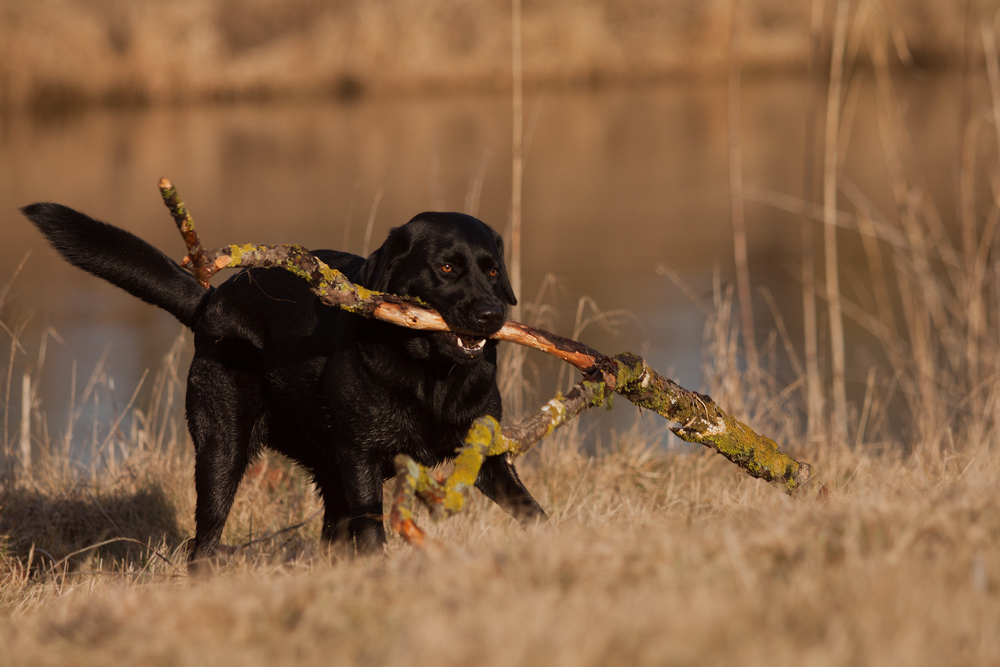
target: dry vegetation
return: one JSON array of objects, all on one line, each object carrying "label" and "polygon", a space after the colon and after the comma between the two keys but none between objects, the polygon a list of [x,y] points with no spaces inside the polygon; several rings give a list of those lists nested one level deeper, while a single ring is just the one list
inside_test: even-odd
[{"label": "dry vegetation", "polygon": [[[986,427],[982,439],[934,455],[905,455],[901,448],[826,448],[811,453],[828,491],[788,498],[708,453],[666,454],[649,444],[653,421],[644,418],[596,458],[579,453],[579,436],[568,430],[545,444],[524,469],[526,482],[552,514],[552,521],[524,533],[487,502],[477,501],[469,514],[430,528],[447,548],[421,553],[393,540],[385,557],[356,560],[318,550],[318,507],[300,473],[270,458],[243,485],[224,542],[242,546],[213,576],[186,577],[182,538],[192,532],[191,454],[185,442],[174,441],[161,451],[141,451],[85,477],[52,463],[36,465],[34,474],[6,482],[0,491],[5,548],[0,563],[0,662],[15,664],[173,664],[177,663],[266,664],[281,660],[320,664],[734,664],[995,664],[1000,657],[1000,472],[995,426]],[[748,388],[733,380],[715,393],[733,399]],[[781,417],[762,417],[768,428],[782,430]],[[764,386],[749,389],[760,399],[772,391]],[[105,539],[130,538],[87,549]]]},{"label": "dry vegetation", "polygon": [[[746,476],[726,461],[707,452],[665,453],[654,445],[658,423],[646,416],[597,457],[583,454],[572,426],[545,443],[522,468],[526,482],[552,514],[552,521],[525,532],[481,497],[466,515],[429,528],[446,547],[424,552],[393,539],[385,556],[358,560],[318,549],[318,506],[302,476],[284,461],[269,458],[255,468],[241,490],[223,542],[239,547],[214,574],[192,578],[185,574],[183,537],[192,534],[192,458],[187,442],[174,438],[161,448],[133,448],[125,459],[97,451],[101,464],[83,475],[55,456],[35,462],[32,474],[6,479],[0,490],[0,530],[7,537],[0,565],[0,664],[269,664],[273,663],[571,665],[631,664],[990,665],[1000,660],[1000,462],[994,411],[951,420],[938,439],[863,442],[859,447],[807,446],[786,405],[800,402],[752,375],[739,379],[729,300],[722,295],[708,329],[713,394],[724,404],[744,406],[762,430],[779,436],[813,461],[824,485],[792,498]],[[1000,398],[994,344],[984,391],[991,406]],[[141,429],[129,437],[150,443],[159,436]],[[178,360],[166,359],[166,378]],[[956,399],[941,388],[943,404]],[[160,392],[180,391],[167,381]],[[139,424],[158,423],[140,414]],[[764,350],[765,363],[778,346]],[[988,313],[995,328],[996,305]]]},{"label": "dry vegetation", "polygon": [[[364,0],[163,0],[153,3],[113,0],[0,0],[0,109],[31,107],[51,112],[95,102],[122,105],[187,102],[208,99],[286,99],[290,97],[349,97],[363,92],[508,87],[511,82],[511,0],[440,0],[368,2]],[[546,85],[616,83],[718,75],[725,72],[731,0],[549,0],[524,3],[524,62],[526,82]],[[746,0],[743,58],[746,67],[758,70],[799,70],[808,56],[809,2]],[[966,3],[935,0],[887,0],[877,4],[909,44],[913,59],[928,65],[962,62]],[[990,16],[998,7],[998,0],[972,0],[976,16]]]},{"label": "dry vegetation", "polygon": [[[155,404],[136,413],[134,432],[96,447],[83,472],[59,455],[61,444],[35,433],[41,447],[29,473],[5,476],[0,486],[0,664],[224,664],[591,665],[618,664],[1000,665],[1000,310],[1000,269],[992,259],[1000,210],[999,149],[984,149],[997,131],[987,126],[1000,110],[1000,66],[987,62],[994,100],[970,111],[956,234],[942,227],[932,202],[921,199],[900,118],[884,63],[876,71],[886,118],[883,134],[895,198],[892,211],[873,211],[854,188],[840,223],[864,238],[870,262],[870,309],[845,296],[844,312],[882,346],[885,367],[848,369],[871,380],[851,414],[848,442],[831,439],[829,426],[806,428],[805,372],[779,318],[760,354],[760,368],[741,373],[738,331],[728,291],[718,291],[706,330],[707,388],[717,401],[815,466],[818,482],[793,499],[744,475],[725,460],[705,452],[665,452],[657,446],[660,424],[646,416],[596,456],[584,454],[574,426],[558,433],[521,466],[526,483],[551,513],[551,521],[524,532],[482,498],[465,515],[429,528],[445,548],[420,552],[393,538],[383,557],[356,559],[319,549],[318,505],[302,475],[280,459],[268,458],[255,467],[240,492],[223,541],[237,548],[213,575],[186,576],[183,539],[193,532],[192,454],[185,439],[169,435],[168,403],[178,400],[177,355],[165,360]],[[796,368],[792,383],[779,384],[770,367]]]}]

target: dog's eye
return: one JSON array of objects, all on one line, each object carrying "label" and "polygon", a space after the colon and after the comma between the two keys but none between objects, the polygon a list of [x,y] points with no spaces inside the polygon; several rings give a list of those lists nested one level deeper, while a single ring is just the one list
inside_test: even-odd
[{"label": "dog's eye", "polygon": [[496,268],[492,268],[489,272],[489,277],[494,278],[498,275],[498,271]]},{"label": "dog's eye", "polygon": [[440,270],[446,273],[449,273],[453,271],[453,267],[449,264],[445,264],[440,267]]}]

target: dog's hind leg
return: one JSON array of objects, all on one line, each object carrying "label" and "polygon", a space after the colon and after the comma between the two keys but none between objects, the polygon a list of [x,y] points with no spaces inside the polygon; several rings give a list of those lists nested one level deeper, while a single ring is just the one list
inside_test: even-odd
[{"label": "dog's hind leg", "polygon": [[195,358],[190,371],[186,404],[189,428],[195,445],[196,527],[195,541],[189,559],[193,562],[212,556],[217,548],[239,484],[251,460],[266,437],[266,422],[257,379],[251,374],[235,372],[212,360]]}]

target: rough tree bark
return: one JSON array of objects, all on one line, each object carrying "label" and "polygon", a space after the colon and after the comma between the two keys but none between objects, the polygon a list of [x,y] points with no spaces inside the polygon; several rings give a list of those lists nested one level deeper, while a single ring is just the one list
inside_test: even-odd
[{"label": "rough tree bark", "polygon": [[[445,479],[435,476],[404,454],[395,460],[399,483],[389,523],[409,541],[423,544],[424,534],[414,522],[413,513],[417,500],[428,506],[434,518],[459,512],[486,456],[504,454],[512,458],[523,454],[554,430],[587,409],[604,403],[612,392],[679,425],[671,429],[680,439],[710,447],[752,476],[777,485],[791,495],[811,478],[811,467],[783,453],[772,439],[762,436],[721,409],[709,396],[687,390],[652,370],[642,358],[629,352],[607,357],[582,343],[515,322],[508,322],[491,338],[520,344],[555,356],[578,368],[585,376],[565,396],[557,395],[535,413],[514,426],[503,428],[491,417],[482,417],[473,424],[458,455],[453,473]],[[208,250],[202,248],[189,215],[168,180],[160,180],[161,194],[178,224],[190,252],[184,262],[206,288],[212,275],[226,268],[284,268],[305,280],[322,303],[409,328],[438,331],[451,331],[439,314],[417,300],[372,291],[355,284],[299,246],[230,245]]]}]

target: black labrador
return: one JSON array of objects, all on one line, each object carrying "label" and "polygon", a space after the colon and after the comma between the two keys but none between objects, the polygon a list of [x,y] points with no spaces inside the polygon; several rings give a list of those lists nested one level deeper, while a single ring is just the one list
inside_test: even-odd
[{"label": "black labrador", "polygon": [[[501,236],[477,219],[458,213],[423,213],[390,232],[384,244],[367,258],[326,249],[313,254],[366,288],[419,298],[440,312],[454,333],[414,331],[323,306],[302,281],[281,268],[244,270],[216,288],[203,289],[193,276],[161,252],[130,233],[57,204],[35,204],[21,209],[69,262],[174,315],[195,333],[195,355],[188,375],[186,414],[196,453],[196,536],[190,556],[192,562],[214,554],[241,478],[264,445],[292,458],[310,473],[324,501],[323,537],[330,542],[348,542],[360,552],[379,551],[386,540],[382,515],[383,483],[394,475],[393,457],[403,452],[428,467],[453,458],[473,420],[483,415],[501,418],[501,400],[496,381],[497,342],[488,339],[505,321],[507,305],[517,303],[506,273]],[[505,456],[487,457],[475,486],[522,522],[545,517]]]}]

